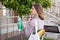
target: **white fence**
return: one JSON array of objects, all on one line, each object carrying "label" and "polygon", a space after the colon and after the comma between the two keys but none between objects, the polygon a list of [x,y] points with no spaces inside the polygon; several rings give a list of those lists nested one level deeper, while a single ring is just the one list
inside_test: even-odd
[{"label": "white fence", "polygon": [[18,30],[17,23],[14,23],[15,20],[13,19],[18,17],[17,16],[12,16],[8,17],[0,17],[0,23],[1,21],[0,26],[1,30],[0,28],[1,34],[5,34],[10,32],[17,31]]}]

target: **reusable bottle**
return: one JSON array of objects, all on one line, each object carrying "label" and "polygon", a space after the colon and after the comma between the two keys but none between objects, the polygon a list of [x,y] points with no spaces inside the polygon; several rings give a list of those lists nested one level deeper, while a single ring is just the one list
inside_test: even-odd
[{"label": "reusable bottle", "polygon": [[20,17],[18,17],[18,23],[17,21],[18,25],[18,30],[21,31],[22,31],[23,27],[22,29],[22,21]]}]

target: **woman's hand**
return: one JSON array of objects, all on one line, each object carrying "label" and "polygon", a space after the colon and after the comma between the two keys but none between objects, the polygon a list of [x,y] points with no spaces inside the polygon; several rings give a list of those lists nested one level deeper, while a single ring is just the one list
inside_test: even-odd
[{"label": "woman's hand", "polygon": [[32,19],[33,18],[29,17],[26,22],[23,22],[23,27],[25,27],[29,25]]},{"label": "woman's hand", "polygon": [[43,29],[38,32],[38,33],[40,37],[43,35],[44,35],[45,31],[44,29]]},{"label": "woman's hand", "polygon": [[29,24],[32,20],[32,18],[29,18],[27,22]]}]

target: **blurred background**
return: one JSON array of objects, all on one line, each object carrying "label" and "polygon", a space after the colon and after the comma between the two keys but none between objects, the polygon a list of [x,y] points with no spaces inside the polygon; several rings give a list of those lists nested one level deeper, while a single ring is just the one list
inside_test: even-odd
[{"label": "blurred background", "polygon": [[[0,2],[0,38],[1,40],[9,40],[8,38],[11,38],[10,40],[17,40],[18,39],[18,40],[23,40],[23,38],[22,38],[24,36],[20,37],[20,34],[18,30],[18,27],[17,27],[17,19],[18,19],[18,15],[16,14],[16,12],[13,11],[13,10],[10,10],[2,5]],[[44,13],[46,16],[45,16],[45,25],[56,26],[59,28],[59,31],[60,31],[60,0],[52,0],[51,4],[52,3],[52,6],[51,6],[52,7],[46,10],[46,9],[43,9],[44,10]],[[51,32],[46,32],[46,35],[45,36],[46,38],[50,38],[50,39],[58,40],[60,38],[60,35],[59,34],[60,34],[60,33],[51,33]],[[25,18],[23,18],[24,23],[26,21]],[[14,39],[13,37],[15,37]],[[52,29],[51,29],[52,30]],[[21,34],[22,35],[22,34]],[[59,35],[59,36],[58,35]],[[13,39],[12,38],[13,38]]]}]

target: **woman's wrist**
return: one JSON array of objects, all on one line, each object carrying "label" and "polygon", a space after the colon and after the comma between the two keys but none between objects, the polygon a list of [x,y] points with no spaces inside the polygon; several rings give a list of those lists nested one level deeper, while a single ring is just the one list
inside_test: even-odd
[{"label": "woman's wrist", "polygon": [[29,22],[31,21],[27,21],[27,24],[31,23]]}]

